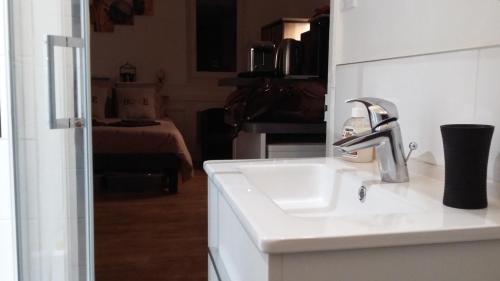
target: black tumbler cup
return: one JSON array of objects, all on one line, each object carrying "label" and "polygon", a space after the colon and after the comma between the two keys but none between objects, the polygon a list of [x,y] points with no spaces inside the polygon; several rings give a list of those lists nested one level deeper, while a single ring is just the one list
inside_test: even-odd
[{"label": "black tumbler cup", "polygon": [[445,161],[445,188],[443,200],[443,204],[450,207],[465,209],[479,209],[486,208],[488,204],[487,199],[487,179],[488,159],[491,141],[494,130],[494,126],[486,125],[464,124],[441,125],[441,131],[443,140]]}]

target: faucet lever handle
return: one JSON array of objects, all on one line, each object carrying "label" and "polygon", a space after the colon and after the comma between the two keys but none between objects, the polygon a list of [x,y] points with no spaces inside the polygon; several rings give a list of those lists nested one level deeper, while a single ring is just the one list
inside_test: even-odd
[{"label": "faucet lever handle", "polygon": [[409,148],[410,150],[405,159],[405,162],[409,162],[408,161],[413,151],[416,151],[414,150],[418,149],[418,144],[415,142],[410,142],[409,144]]},{"label": "faucet lever handle", "polygon": [[368,97],[359,98],[348,100],[347,99],[346,103],[359,102],[363,104],[367,108],[372,129],[374,129],[380,126],[389,122],[397,120],[399,116],[397,108],[395,104],[389,101],[383,99]]}]

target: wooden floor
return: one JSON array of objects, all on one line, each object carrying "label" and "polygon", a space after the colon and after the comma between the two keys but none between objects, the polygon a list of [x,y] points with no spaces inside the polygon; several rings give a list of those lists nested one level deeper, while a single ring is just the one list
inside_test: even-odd
[{"label": "wooden floor", "polygon": [[197,170],[194,178],[180,186],[178,194],[169,195],[108,191],[103,194],[96,191],[95,208],[95,253],[96,281],[125,281],[132,280],[136,281],[157,280],[207,280],[207,212],[206,177],[204,172]]}]

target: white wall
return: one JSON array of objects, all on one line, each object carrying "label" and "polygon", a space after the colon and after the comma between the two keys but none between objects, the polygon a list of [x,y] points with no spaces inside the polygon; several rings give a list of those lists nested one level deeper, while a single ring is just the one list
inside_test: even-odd
[{"label": "white wall", "polygon": [[9,125],[10,121],[9,106],[10,101],[8,97],[9,93],[9,68],[8,45],[8,37],[7,0],[0,0],[0,114],[2,129],[1,127],[0,148],[0,275],[2,280],[9,281],[17,280],[16,275],[15,229],[14,196],[12,182],[11,147],[10,142],[11,142]]},{"label": "white wall", "polygon": [[357,0],[358,8],[342,11],[342,0],[339,0],[337,18],[339,35],[343,40],[337,40],[337,63],[345,63],[441,51],[475,47],[496,44],[500,43],[500,33],[498,29],[500,22],[500,1],[495,0]]},{"label": "white wall", "polygon": [[[196,73],[194,62],[195,55],[194,48],[195,29],[194,22],[194,1],[177,0],[169,1],[155,0],[155,16],[135,16],[135,26],[115,26],[115,33],[92,33],[92,74],[96,75],[117,77],[118,67],[128,60],[138,66],[138,79],[144,81],[154,81],[156,72],[160,69],[165,69],[167,79],[166,84],[161,94],[170,96],[167,108],[167,114],[172,117],[183,134],[194,159],[199,159],[200,152],[196,140],[196,112],[206,108],[223,106],[225,97],[233,88],[217,87],[217,80],[222,77],[236,75],[231,73],[217,74]],[[260,1],[238,0],[238,70],[243,72],[246,68],[246,50],[251,43],[260,39],[260,28],[264,25],[282,17],[308,17],[312,15],[314,8],[328,2],[328,0],[298,0]]]},{"label": "white wall", "polygon": [[[492,182],[491,189],[497,196],[500,184],[500,97],[500,80],[497,75],[500,71],[500,47],[489,47],[453,52],[336,66],[335,97],[330,106],[334,111],[329,128],[330,138],[338,137],[342,124],[350,114],[351,105],[346,105],[344,101],[351,98],[371,96],[391,100],[398,106],[404,142],[417,141],[420,147],[413,155],[413,159],[438,166],[442,169],[444,162],[440,125],[450,123],[481,123],[492,124],[497,127],[492,143],[490,156],[489,177]],[[394,48],[393,43],[397,45],[406,35],[401,36],[398,32],[377,38],[367,36],[363,49],[353,46],[363,42],[363,36],[368,32],[380,35],[389,25],[396,29],[407,22],[400,17],[406,12],[407,7],[399,6],[400,0],[389,1],[384,0],[385,5],[394,4],[391,13],[384,14],[383,24],[378,24],[377,20],[381,15],[381,10],[374,7],[370,14],[363,14],[361,18],[344,21],[337,39],[345,50],[355,50],[346,55],[337,56],[337,62],[345,63],[345,58],[369,58],[380,55],[384,45],[386,47],[383,56],[399,56],[401,51],[409,51],[409,48]],[[477,6],[486,7],[493,10],[500,7],[500,1],[484,1],[455,2],[463,9],[472,11],[463,21],[489,22],[493,25],[480,31],[483,41],[474,39],[465,29],[461,44],[451,44],[450,37],[440,37],[443,28],[434,21],[418,30],[413,29],[408,31],[420,34],[421,46],[463,46],[467,44],[488,44],[492,42],[485,39],[499,35],[500,21],[491,22],[490,11],[474,12]],[[413,18],[430,19],[436,12],[434,7],[442,7],[444,2],[449,4],[449,12],[443,12],[442,17],[453,19],[456,15],[455,6],[444,0],[433,1],[433,6],[428,5],[427,1],[412,1]],[[447,25],[448,33],[456,34],[463,26],[458,24],[453,27]],[[373,22],[373,26],[361,28],[359,23]],[[360,36],[359,41],[353,43],[352,38]],[[360,8],[368,2],[360,0]],[[356,12],[352,10],[344,13]]]}]

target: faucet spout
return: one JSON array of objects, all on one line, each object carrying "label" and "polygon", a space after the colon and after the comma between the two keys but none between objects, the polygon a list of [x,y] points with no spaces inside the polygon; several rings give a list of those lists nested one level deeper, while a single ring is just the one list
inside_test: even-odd
[{"label": "faucet spout", "polygon": [[400,127],[397,121],[397,110],[394,104],[388,101],[372,98],[361,98],[353,101],[361,102],[366,106],[370,114],[372,130],[367,133],[342,139],[333,144],[334,148],[339,150],[344,153],[348,153],[358,151],[367,148],[374,147],[375,149],[382,181],[393,183],[409,182],[409,175],[407,167],[407,157],[405,156]]},{"label": "faucet spout", "polygon": [[334,148],[335,148],[345,153],[349,153],[367,148],[374,147],[388,141],[388,139],[386,131],[375,131],[377,132],[372,132],[346,138],[342,139],[338,141],[333,144]]}]

